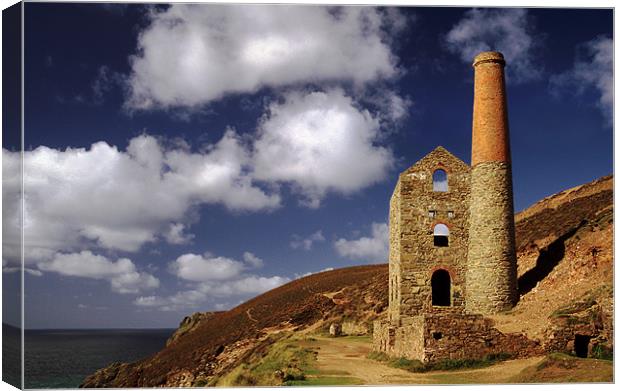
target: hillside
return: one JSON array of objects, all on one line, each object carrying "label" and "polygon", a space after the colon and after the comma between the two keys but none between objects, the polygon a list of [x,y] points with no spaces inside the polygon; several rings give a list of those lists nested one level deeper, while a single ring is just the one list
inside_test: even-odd
[{"label": "hillside", "polygon": [[[371,321],[383,315],[388,303],[388,266],[383,264],[346,268],[310,275],[263,294],[229,311],[204,315],[198,314],[184,320],[181,329],[163,350],[153,356],[134,363],[116,363],[93,374],[84,381],[82,387],[140,387],[205,385],[228,373],[247,358],[266,355],[269,347],[285,335],[325,331],[334,320],[342,323],[346,333],[368,332]],[[611,176],[545,198],[515,217],[521,302],[509,313],[494,317],[498,330],[510,332],[523,332],[530,338],[544,340],[558,322],[572,318],[596,312],[606,331],[611,334],[613,313],[613,180]],[[561,309],[563,317],[556,316]]]}]

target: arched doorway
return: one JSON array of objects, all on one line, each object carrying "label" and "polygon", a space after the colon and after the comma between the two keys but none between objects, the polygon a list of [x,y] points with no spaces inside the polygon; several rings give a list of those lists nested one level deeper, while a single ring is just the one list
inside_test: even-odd
[{"label": "arched doorway", "polygon": [[451,281],[449,272],[443,269],[439,269],[433,273],[431,280],[432,296],[432,306],[451,306]]}]

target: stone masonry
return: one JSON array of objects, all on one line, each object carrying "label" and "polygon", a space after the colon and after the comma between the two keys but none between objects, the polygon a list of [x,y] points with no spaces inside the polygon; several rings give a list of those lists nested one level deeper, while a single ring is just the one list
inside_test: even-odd
[{"label": "stone masonry", "polygon": [[505,60],[500,52],[485,52],[478,55],[474,61],[475,76],[474,81],[474,103],[472,133],[471,216],[469,229],[470,235],[467,262],[467,288],[468,292],[466,308],[470,312],[490,314],[508,310],[514,306],[518,298],[512,182],[504,72]]},{"label": "stone masonry", "polygon": [[[387,319],[374,322],[374,349],[395,356],[430,362],[446,359],[481,358],[489,354],[508,353],[515,357],[539,353],[542,347],[520,334],[504,334],[493,327],[493,321],[483,316],[511,309],[518,299],[511,168],[504,76],[504,59],[500,52],[485,52],[477,56],[474,62],[475,76],[472,142],[472,168],[443,148],[438,147],[415,164],[400,174],[390,201],[389,224],[389,305]],[[445,175],[448,188],[434,187],[437,172]],[[444,228],[435,232],[436,227]]]},{"label": "stone masonry", "polygon": [[[423,312],[463,310],[465,294],[465,280],[468,234],[470,178],[469,167],[442,147],[439,147],[401,174],[391,200],[390,217],[390,229],[389,320],[406,324],[410,322],[409,318]],[[431,278],[436,270],[446,270],[449,274],[451,283],[450,306],[432,306]],[[444,224],[449,230],[449,245],[445,247],[435,247],[433,231],[436,224]],[[442,170],[447,173],[448,191],[444,192],[433,191],[433,173],[437,170]]]}]

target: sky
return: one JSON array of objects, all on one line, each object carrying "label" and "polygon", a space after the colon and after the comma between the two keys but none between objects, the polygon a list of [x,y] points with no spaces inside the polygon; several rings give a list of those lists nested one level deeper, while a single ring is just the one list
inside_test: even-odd
[{"label": "sky", "polygon": [[[499,50],[505,55],[515,206],[517,212],[548,195],[613,173],[613,13],[608,9],[373,7],[93,4],[25,3],[24,47],[25,323],[27,328],[141,328],[174,327],[189,312],[229,309],[251,297],[309,273],[355,265],[387,262],[388,245],[388,205],[398,174],[440,145],[470,164],[474,56],[480,51]],[[6,289],[18,287],[19,239],[12,228],[18,221],[19,153],[6,128],[3,149],[3,281]],[[15,319],[16,309],[5,300],[4,321]]]}]

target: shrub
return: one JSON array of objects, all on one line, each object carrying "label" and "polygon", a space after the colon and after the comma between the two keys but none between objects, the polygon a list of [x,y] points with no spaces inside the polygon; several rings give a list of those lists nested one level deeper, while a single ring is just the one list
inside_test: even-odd
[{"label": "shrub", "polygon": [[397,368],[404,369],[408,371],[416,373],[421,372],[425,372],[427,369],[425,364],[418,360],[412,360],[402,357],[397,359],[391,360],[389,364],[392,367]]},{"label": "shrub", "polygon": [[378,361],[388,361],[391,359],[390,358],[387,354],[383,352],[371,351],[367,356],[367,358]]},{"label": "shrub", "polygon": [[592,349],[592,357],[597,359],[613,361],[613,349],[609,347],[607,347],[601,344],[596,344]]}]

